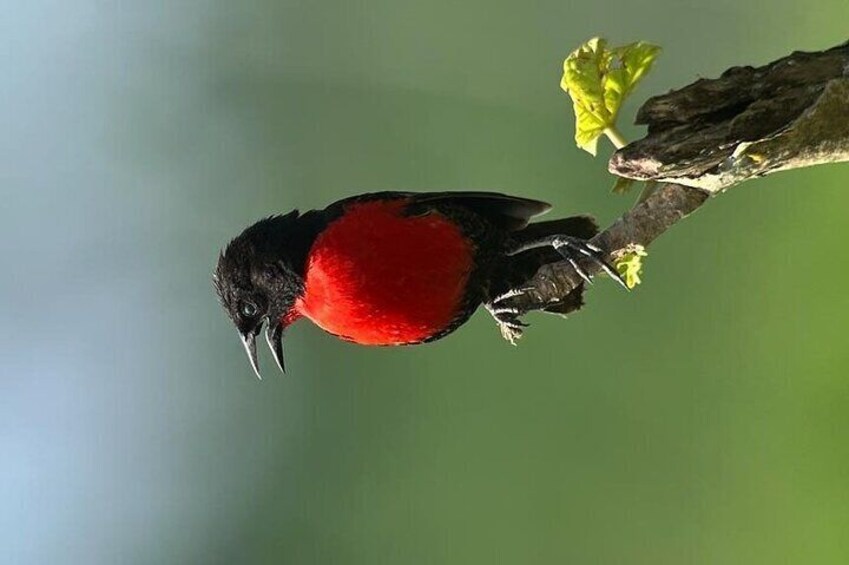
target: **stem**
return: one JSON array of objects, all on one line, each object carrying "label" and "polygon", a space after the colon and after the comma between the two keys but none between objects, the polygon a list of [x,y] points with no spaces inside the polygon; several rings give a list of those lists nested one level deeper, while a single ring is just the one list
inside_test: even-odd
[{"label": "stem", "polygon": [[[618,150],[626,146],[628,142],[615,126],[610,126],[604,130],[604,133],[616,148]],[[641,204],[655,192],[658,183],[649,180],[644,186],[636,202],[635,206]]]},{"label": "stem", "polygon": [[617,150],[625,147],[628,143],[624,137],[618,130],[615,126],[609,126],[603,132],[615,147]]}]

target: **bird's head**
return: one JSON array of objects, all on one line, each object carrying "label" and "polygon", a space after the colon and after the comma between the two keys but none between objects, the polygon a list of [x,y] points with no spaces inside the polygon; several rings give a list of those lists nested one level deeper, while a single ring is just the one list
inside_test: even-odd
[{"label": "bird's head", "polygon": [[261,378],[257,360],[256,339],[262,330],[263,324],[267,323],[266,338],[278,367],[285,372],[282,341],[287,321],[293,319],[295,303],[304,291],[304,266],[314,235],[309,222],[303,222],[297,211],[289,214],[267,218],[249,227],[227,245],[220,255],[213,279],[215,289],[221,304],[236,327],[256,375]]}]

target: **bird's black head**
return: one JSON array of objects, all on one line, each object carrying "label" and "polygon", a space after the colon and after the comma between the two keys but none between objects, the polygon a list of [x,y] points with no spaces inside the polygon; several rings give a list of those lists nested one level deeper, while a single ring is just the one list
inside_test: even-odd
[{"label": "bird's black head", "polygon": [[285,328],[283,320],[291,313],[297,299],[304,293],[304,267],[307,255],[317,232],[315,213],[310,212],[302,216],[294,211],[286,215],[267,218],[249,227],[227,245],[220,255],[213,279],[214,285],[221,304],[238,330],[254,370],[261,379],[257,361],[256,340],[264,323],[268,323],[266,338],[279,368],[284,371],[282,339]]}]

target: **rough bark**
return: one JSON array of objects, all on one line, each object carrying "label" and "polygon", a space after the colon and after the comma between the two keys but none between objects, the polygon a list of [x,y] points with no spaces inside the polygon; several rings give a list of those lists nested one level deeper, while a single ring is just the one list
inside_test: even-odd
[{"label": "rough bark", "polygon": [[717,192],[751,178],[790,169],[849,160],[849,43],[825,51],[813,53],[797,52],[763,67],[733,67],[717,79],[703,79],[681,89],[649,99],[638,112],[636,123],[648,125],[648,135],[616,152],[610,160],[609,169],[613,174],[634,179],[673,182]]},{"label": "rough bark", "polygon": [[[716,80],[703,79],[683,88],[648,100],[638,112],[637,123],[648,125],[648,135],[616,152],[609,162],[609,170],[618,176],[661,182],[654,193],[626,213],[591,241],[606,251],[611,262],[631,244],[647,245],[672,226],[704,204],[711,196],[743,181],[775,172],[826,163],[849,161],[849,47],[848,43],[816,54],[797,52],[763,67],[733,67]],[[527,285],[526,291],[505,301],[505,305],[523,311],[538,310],[557,302],[583,281],[567,261],[542,267]],[[591,275],[599,273],[598,265],[583,260],[581,267]]]}]

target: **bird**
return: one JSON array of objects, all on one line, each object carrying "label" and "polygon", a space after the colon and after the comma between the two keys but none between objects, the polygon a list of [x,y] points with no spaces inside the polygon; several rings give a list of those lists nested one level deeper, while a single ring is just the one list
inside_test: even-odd
[{"label": "bird", "polygon": [[[592,281],[580,264],[582,260],[595,262],[621,285],[625,286],[618,272],[604,260],[604,251],[587,241],[599,231],[592,217],[584,215],[531,223],[532,219],[552,209],[550,203],[494,192],[390,192],[363,193],[340,200],[320,210],[271,215],[248,227],[222,249],[212,278],[219,301],[239,333],[254,373],[261,379],[255,342],[266,323],[265,337],[278,368],[284,373],[283,334],[296,321],[304,317],[335,337],[362,345],[396,346],[429,343],[447,336],[463,325],[482,304],[493,317],[505,338],[514,344],[526,326],[516,308],[505,306],[505,300],[528,290],[522,286],[545,264],[568,260],[587,284]],[[584,282],[559,301],[544,307],[545,312],[567,315],[583,306]]]}]

